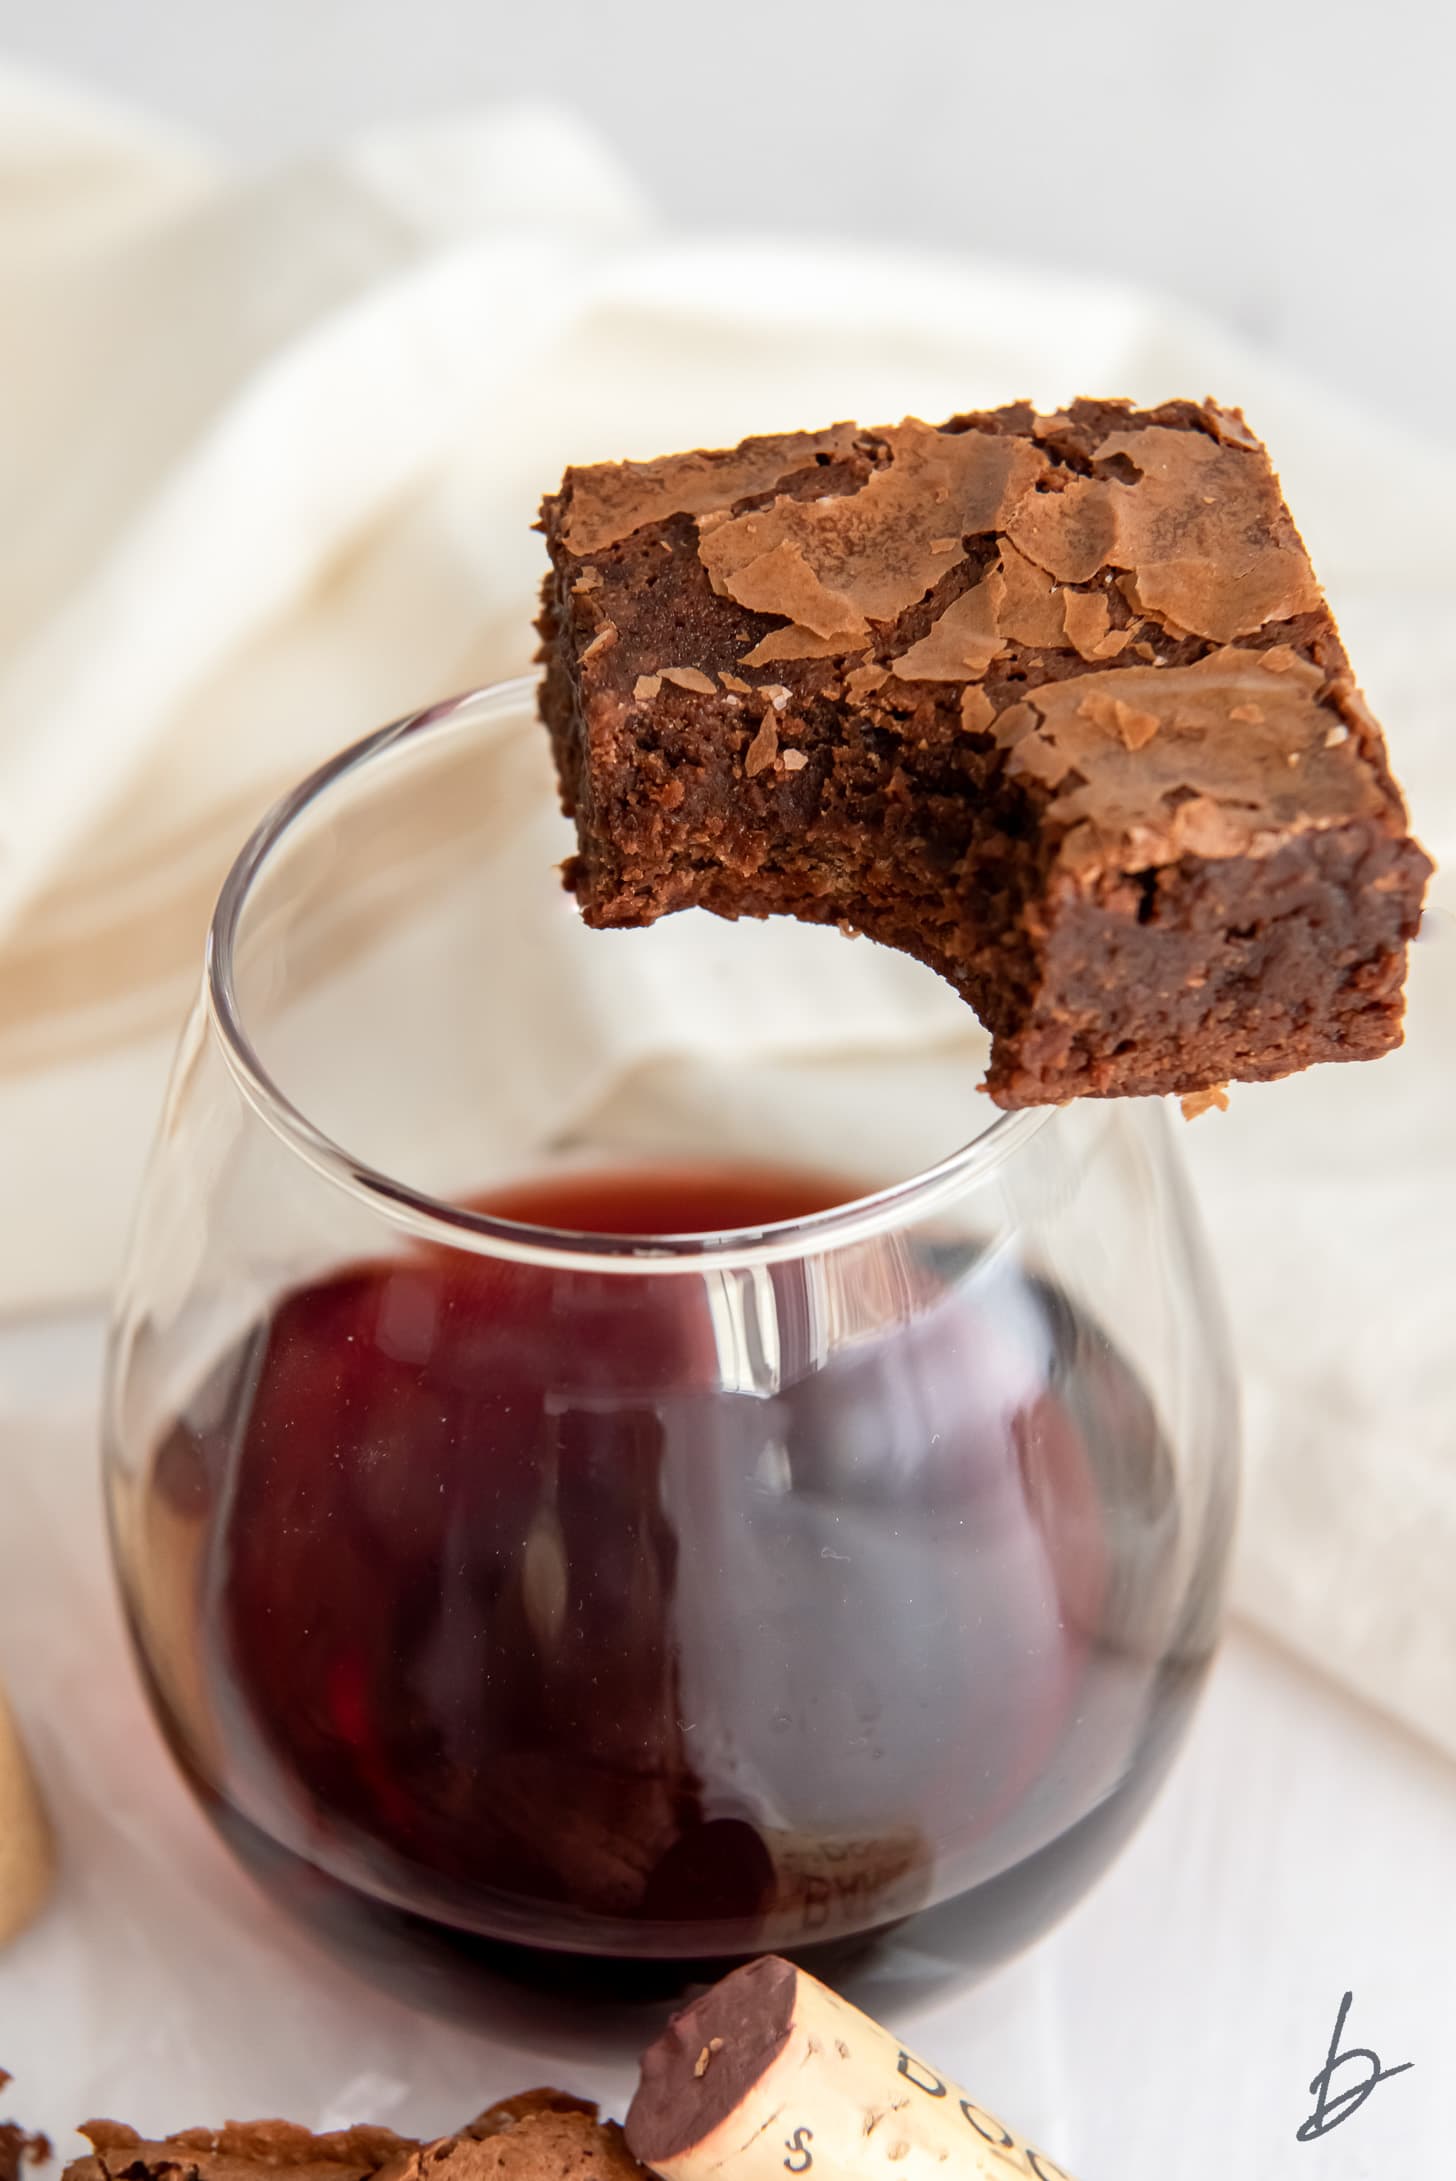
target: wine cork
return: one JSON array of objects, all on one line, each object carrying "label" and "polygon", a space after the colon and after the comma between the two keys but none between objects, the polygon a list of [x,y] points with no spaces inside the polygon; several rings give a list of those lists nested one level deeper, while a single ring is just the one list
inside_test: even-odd
[{"label": "wine cork", "polygon": [[0,1688],[0,1947],[19,1934],[40,1910],[49,1892],[54,1868],[54,1851],[51,1831],[33,1775],[3,1693]]},{"label": "wine cork", "polygon": [[643,2058],[641,2080],[626,2121],[626,2140],[634,2155],[667,2181],[783,2181],[783,2176],[810,2176],[817,2181],[1013,2181],[1071,2181],[1065,2170],[1002,2124],[941,2072],[904,2048],[894,2036],[804,1972],[777,1957],[766,1957],[735,1972],[681,2012]]}]

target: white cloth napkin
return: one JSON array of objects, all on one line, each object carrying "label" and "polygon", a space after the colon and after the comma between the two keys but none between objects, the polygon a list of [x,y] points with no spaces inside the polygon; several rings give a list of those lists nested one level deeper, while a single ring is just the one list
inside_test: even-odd
[{"label": "white cloth napkin", "polygon": [[[18,78],[0,76],[0,272],[7,376],[0,445],[7,515],[0,572],[0,1310],[32,1311],[98,1297],[113,1279],[212,895],[232,853],[269,799],[323,756],[384,718],[525,665],[541,551],[529,528],[540,491],[570,461],[653,452],[838,417],[933,416],[1026,393],[1049,405],[1079,392],[1214,393],[1241,404],[1270,443],[1433,852],[1456,848],[1456,759],[1444,717],[1456,656],[1456,464],[1137,293],[991,266],[781,244],[661,240],[625,182],[572,124],[543,111],[387,132],[279,172],[241,177],[197,148]],[[1416,951],[1409,1046],[1394,1060],[1235,1094],[1232,1113],[1189,1129],[1187,1145],[1235,1322],[1249,1409],[1249,1487],[1237,1596],[1261,1625],[1456,1753],[1456,1408],[1448,1326],[1456,1296],[1456,1148],[1449,1120],[1456,1053],[1456,946],[1439,935]],[[911,1003],[864,948],[863,991],[807,985],[789,1044],[823,1056],[945,1034],[945,997]]]}]

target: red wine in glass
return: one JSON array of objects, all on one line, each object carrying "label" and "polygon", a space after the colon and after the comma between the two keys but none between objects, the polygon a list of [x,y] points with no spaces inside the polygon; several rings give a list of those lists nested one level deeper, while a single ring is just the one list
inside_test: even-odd
[{"label": "red wine in glass", "polygon": [[[397,1985],[437,1987],[441,1959],[569,1994],[668,1997],[758,1951],[787,1952],[865,1993],[992,1965],[1046,1929],[1116,1852],[1159,1780],[1202,1679],[1225,1540],[1210,1530],[1190,1577],[1174,1466],[1150,1399],[1105,1329],[1011,1259],[919,1237],[897,1268],[913,1307],[868,1311],[863,1339],[821,1343],[813,1288],[793,1261],[756,1269],[757,1301],[712,1271],[636,1274],[424,1249],[346,1268],[284,1295],[187,1400],[150,1462],[130,1612],[172,1746],[229,1843],[289,1908]],[[561,1174],[483,1201],[495,1216],[592,1234],[714,1233],[796,1219],[844,1200],[844,1183],[771,1169]]]}]

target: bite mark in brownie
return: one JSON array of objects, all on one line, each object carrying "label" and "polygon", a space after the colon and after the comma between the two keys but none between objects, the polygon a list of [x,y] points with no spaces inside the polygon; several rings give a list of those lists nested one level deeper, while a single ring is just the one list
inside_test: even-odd
[{"label": "bite mark in brownie", "polygon": [[190,2128],[151,2142],[125,2124],[102,2119],[83,2123],[79,2130],[92,2144],[92,2153],[67,2165],[63,2181],[365,2181],[389,2170],[419,2146],[389,2129],[365,2125],[321,2135],[280,2119],[226,2124],[216,2129]]},{"label": "bite mark in brownie", "polygon": [[1264,449],[1237,412],[1178,400],[1144,412],[1118,401],[1080,401],[1049,417],[1023,403],[949,420],[754,439],[733,450],[569,471],[541,512],[552,563],[542,602],[543,710],[579,849],[566,874],[589,924],[639,925],[688,905],[730,917],[784,913],[865,933],[931,965],[961,992],[993,1034],[988,1090],[1005,1107],[1099,1095],[1181,1092],[1384,1052],[1400,1041],[1404,965],[1430,866],[1408,829],[1379,728],[1365,706]]}]

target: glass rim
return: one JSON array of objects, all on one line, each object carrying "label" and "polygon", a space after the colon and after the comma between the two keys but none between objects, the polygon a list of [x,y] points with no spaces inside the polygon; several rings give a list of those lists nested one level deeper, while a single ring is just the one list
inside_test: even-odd
[{"label": "glass rim", "polygon": [[894,1183],[820,1212],[765,1225],[703,1233],[636,1235],[598,1234],[504,1219],[440,1198],[358,1158],[311,1120],[265,1067],[244,1020],[234,978],[235,950],[253,887],[291,831],[338,787],[418,737],[467,729],[534,702],[539,671],[480,687],[410,713],[352,743],[309,773],[266,812],[237,855],[219,892],[205,942],[203,988],[208,1019],[233,1080],[256,1115],[288,1149],[325,1179],[415,1237],[465,1251],[566,1268],[605,1271],[736,1269],[844,1246],[902,1225],[991,1177],[1047,1123],[1058,1108],[1042,1106],[1000,1112],[987,1128],[945,1158]]}]

